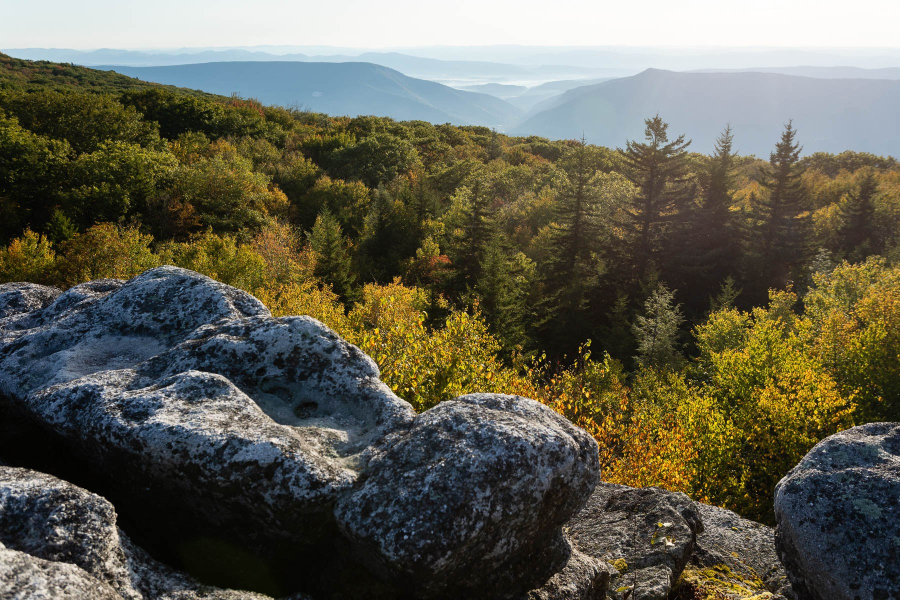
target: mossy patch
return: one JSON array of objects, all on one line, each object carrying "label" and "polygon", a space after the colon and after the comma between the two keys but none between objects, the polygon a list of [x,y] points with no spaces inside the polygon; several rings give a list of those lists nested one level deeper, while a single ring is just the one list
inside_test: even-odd
[{"label": "mossy patch", "polygon": [[685,569],[669,600],[767,600],[775,597],[767,591],[764,583],[756,576],[745,577],[734,572],[726,565],[720,564],[709,568],[701,569]]}]

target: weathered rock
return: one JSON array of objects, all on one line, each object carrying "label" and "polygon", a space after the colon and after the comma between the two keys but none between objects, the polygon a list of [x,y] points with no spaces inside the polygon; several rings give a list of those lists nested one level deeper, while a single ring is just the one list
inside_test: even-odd
[{"label": "weathered rock", "polygon": [[697,545],[691,558],[691,565],[700,570],[709,569],[722,576],[732,575],[733,585],[745,588],[750,592],[768,591],[776,596],[793,597],[787,575],[775,549],[775,530],[771,527],[744,518],[726,509],[697,502],[703,524],[703,532],[697,538]]},{"label": "weathered rock", "polygon": [[776,554],[773,528],[743,518],[731,511],[697,502],[697,504],[705,529],[699,536],[689,565],[682,576],[688,584],[709,595],[716,593],[724,598],[737,600],[753,596],[781,599],[794,597],[785,571]]},{"label": "weathered rock", "polygon": [[630,591],[629,597],[635,600],[663,600],[667,598],[691,556],[696,544],[697,535],[703,531],[702,520],[694,502],[683,494],[670,492],[656,488],[635,489],[601,482],[597,487],[584,509],[568,523],[567,532],[573,543],[581,552],[610,564],[617,569],[612,577],[608,594],[612,598],[621,599]]},{"label": "weathered rock", "polygon": [[[307,317],[274,318],[254,297],[184,269],[163,266],[129,281],[100,280],[69,289],[48,305],[6,318],[0,338],[0,452],[16,464],[41,467],[113,500],[132,538],[156,555],[199,574],[236,556],[263,560],[259,572],[271,573],[280,591],[305,590],[352,597],[356,592],[342,586],[350,572],[359,586],[386,586],[384,596],[444,597],[458,593],[471,597],[510,598],[544,584],[569,558],[560,527],[580,509],[599,477],[596,445],[589,436],[535,401],[503,396],[470,396],[443,404],[420,416],[381,383],[375,362],[320,323]],[[368,580],[360,560],[382,579]],[[211,564],[189,565],[198,556]]]},{"label": "weathered rock", "polygon": [[264,600],[264,595],[212,588],[160,564],[131,542],[117,527],[115,509],[105,499],[55,477],[21,468],[0,467],[0,549],[0,577],[0,599],[45,597],[100,598],[113,597],[122,600],[193,600]]},{"label": "weathered rock", "polygon": [[900,423],[874,423],[850,429],[827,438],[815,446],[797,466],[788,473],[776,487],[775,509],[777,523],[776,547],[797,595],[801,600],[885,600],[900,597]]},{"label": "weathered rock", "polygon": [[0,599],[9,600],[122,600],[113,588],[91,576],[82,569],[72,564],[48,561],[33,557],[25,553],[7,549],[0,543]]},{"label": "weathered rock", "polygon": [[2,328],[5,320],[22,314],[31,312],[45,307],[55,300],[61,293],[60,289],[29,283],[9,283],[0,285],[0,328]]},{"label": "weathered rock", "polygon": [[613,569],[605,563],[582,553],[573,548],[564,568],[552,576],[542,587],[528,592],[521,600],[605,600],[611,573]]},{"label": "weathered rock", "polygon": [[164,266],[126,282],[94,282],[70,289],[45,309],[20,317],[11,333],[15,339],[0,347],[0,391],[12,406],[7,410],[44,430],[108,492],[121,507],[140,506],[141,518],[129,514],[130,521],[144,521],[151,529],[168,526],[173,536],[186,526],[258,548],[289,544],[295,548],[318,543],[333,521],[331,507],[340,492],[348,490],[358,478],[370,442],[412,421],[414,411],[379,381],[377,368],[370,359],[315,320],[305,317],[274,319],[254,297],[188,271]]},{"label": "weathered rock", "polygon": [[340,529],[361,548],[371,567],[419,596],[510,598],[540,584],[564,565],[569,553],[560,527],[582,507],[600,477],[596,441],[556,413],[535,401],[513,396],[474,394],[445,402],[419,416],[409,430],[396,434],[385,442],[385,450],[371,461],[363,487],[337,502],[336,513]]}]

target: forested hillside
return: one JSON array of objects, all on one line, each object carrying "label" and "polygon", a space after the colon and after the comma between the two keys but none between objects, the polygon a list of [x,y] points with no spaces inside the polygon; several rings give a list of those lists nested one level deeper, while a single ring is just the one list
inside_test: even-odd
[{"label": "forested hillside", "polygon": [[154,67],[110,67],[123,74],[158,83],[197,88],[218,94],[252,96],[264,103],[291,106],[337,115],[375,114],[401,119],[419,119],[434,123],[449,122],[454,124],[496,126],[510,122],[521,114],[520,109],[494,96],[455,89],[435,82],[409,77],[393,69],[366,62],[221,62],[215,63]]},{"label": "forested hillside", "polygon": [[598,438],[605,479],[637,486],[658,485],[770,521],[773,486],[819,439],[856,423],[900,419],[900,166],[893,158],[850,152],[799,156],[805,133],[789,125],[771,140],[770,160],[734,155],[741,142],[723,123],[714,155],[700,154],[660,116],[644,115],[644,133],[618,149],[533,137],[508,137],[486,129],[367,117],[337,117],[153,85],[103,71],[0,58],[0,282],[24,280],[67,287],[89,279],[130,276],[164,263],[190,268],[255,294],[277,314],[309,314],[323,321],[377,360],[386,383],[420,410],[470,390],[516,393],[544,401]]}]

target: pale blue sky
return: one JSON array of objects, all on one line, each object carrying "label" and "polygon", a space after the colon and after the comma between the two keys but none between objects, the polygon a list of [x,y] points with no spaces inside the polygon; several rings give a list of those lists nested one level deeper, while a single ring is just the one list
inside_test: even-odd
[{"label": "pale blue sky", "polygon": [[900,47],[900,0],[441,0],[293,0],[0,0],[0,48],[45,47],[92,49],[103,47],[124,48],[156,48],[189,46],[328,45],[375,48],[432,45],[476,45],[509,44],[542,45],[739,46]]}]

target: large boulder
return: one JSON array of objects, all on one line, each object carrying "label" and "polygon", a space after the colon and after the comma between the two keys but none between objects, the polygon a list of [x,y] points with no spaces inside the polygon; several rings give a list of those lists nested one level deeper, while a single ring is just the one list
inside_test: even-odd
[{"label": "large boulder", "polygon": [[472,396],[445,403],[419,416],[381,382],[375,362],[320,323],[308,317],[275,318],[252,296],[184,269],[163,266],[127,282],[106,279],[70,288],[50,302],[34,301],[35,311],[10,310],[0,333],[0,452],[15,464],[39,467],[111,499],[128,534],[154,554],[193,572],[211,573],[209,581],[232,574],[232,566],[261,561],[259,571],[272,572],[282,589],[314,591],[317,597],[355,597],[350,580],[370,591],[384,588],[383,597],[442,597],[459,592],[469,597],[510,598],[544,584],[569,558],[560,527],[584,504],[599,476],[596,445],[591,437],[537,402],[515,397]]},{"label": "large boulder", "polygon": [[584,508],[568,523],[567,532],[577,549],[583,553],[611,564],[615,569],[611,579],[608,595],[614,599],[630,598],[634,600],[666,600],[695,550],[697,537],[703,530],[700,514],[694,502],[685,495],[651,487],[638,489],[612,484],[600,483]]},{"label": "large boulder", "polygon": [[777,523],[776,546],[798,597],[802,600],[885,600],[900,597],[900,423],[874,423],[850,429],[827,438],[818,444],[776,486],[775,509]]},{"label": "large boulder", "polygon": [[55,477],[25,469],[0,466],[0,599],[23,598],[114,598],[122,600],[263,600],[263,595],[208,587],[157,562],[135,545],[118,529],[114,507],[103,498]]},{"label": "large boulder", "polygon": [[385,450],[371,461],[365,482],[358,490],[342,498],[335,509],[339,525],[369,559],[370,566],[419,596],[509,598],[538,585],[561,568],[569,558],[569,549],[561,534],[561,526],[583,506],[600,477],[596,441],[561,416],[533,400],[512,396],[476,394],[445,402],[419,416],[411,428],[386,439]]},{"label": "large boulder", "polygon": [[332,504],[359,478],[371,442],[411,423],[415,412],[378,380],[378,370],[370,358],[309,317],[274,319],[260,302],[248,294],[181,268],[156,268],[128,282],[100,281],[71,288],[46,307],[12,320],[0,351],[0,393],[8,407],[7,438],[26,431],[15,444],[7,440],[8,452],[22,452],[33,440],[52,444],[78,478],[117,503],[137,535],[152,547],[162,544],[171,555],[183,554],[182,546],[210,538],[260,554],[317,552],[333,531]]}]

